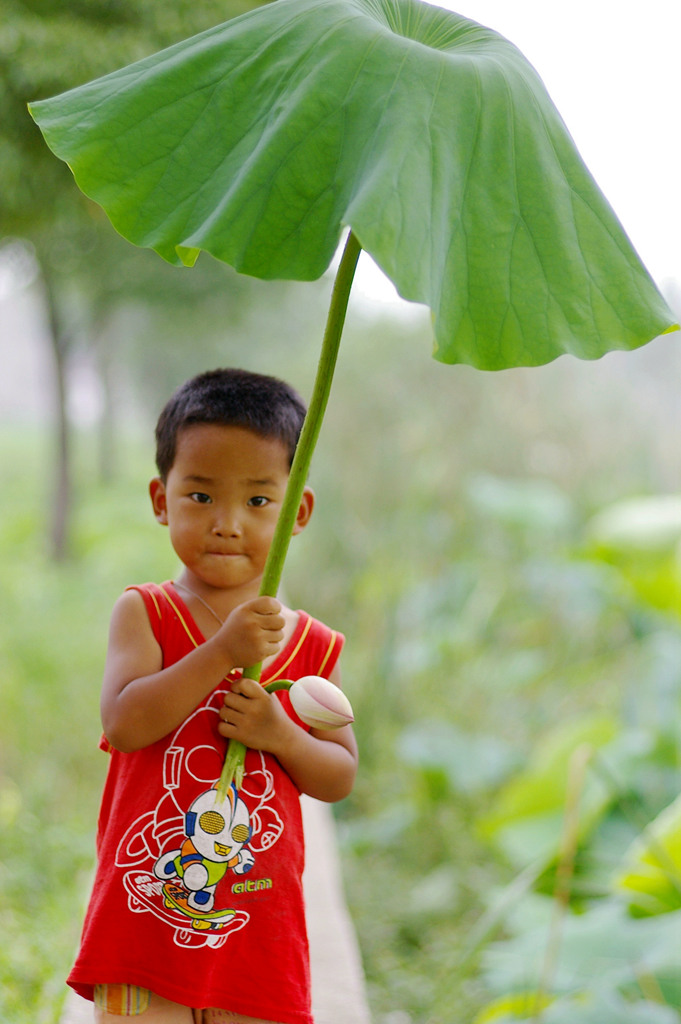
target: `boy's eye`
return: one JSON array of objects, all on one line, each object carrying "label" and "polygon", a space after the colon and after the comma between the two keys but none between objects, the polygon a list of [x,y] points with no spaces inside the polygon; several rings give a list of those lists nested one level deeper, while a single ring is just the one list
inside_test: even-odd
[{"label": "boy's eye", "polygon": [[208,504],[212,500],[210,496],[202,492],[193,492],[188,496],[195,502],[201,504]]},{"label": "boy's eye", "polygon": [[255,496],[248,500],[248,505],[255,507],[263,507],[269,503],[269,499],[267,497],[260,495],[262,496]]}]

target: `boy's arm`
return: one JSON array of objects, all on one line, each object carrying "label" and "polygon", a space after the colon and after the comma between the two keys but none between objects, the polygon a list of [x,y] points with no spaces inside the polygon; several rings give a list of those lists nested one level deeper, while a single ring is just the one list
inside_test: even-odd
[{"label": "boy's arm", "polygon": [[271,598],[257,598],[236,608],[216,634],[170,667],[163,668],[161,650],[153,634],[144,603],[139,591],[131,590],[123,593],[114,606],[111,621],[101,700],[102,725],[108,740],[117,749],[127,752],[147,746],[166,735],[183,722],[187,717],[233,668],[254,664],[277,651],[282,640],[284,620],[279,602]]},{"label": "boy's arm", "polygon": [[[267,751],[275,756],[302,792],[323,801],[334,802],[343,799],[351,792],[356,775],[358,758],[356,742],[352,728],[348,725],[336,730],[313,730],[309,733],[302,729],[288,716],[276,696],[268,694],[259,683],[246,679],[241,679],[233,685],[231,693],[225,695],[224,706],[220,711],[221,723],[218,728],[224,737],[237,739],[250,747]],[[340,687],[340,671],[337,665],[329,679]]]}]

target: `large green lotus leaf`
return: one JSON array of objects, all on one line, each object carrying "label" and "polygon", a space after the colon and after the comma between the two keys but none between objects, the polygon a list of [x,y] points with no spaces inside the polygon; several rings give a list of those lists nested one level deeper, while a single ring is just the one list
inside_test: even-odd
[{"label": "large green lotus leaf", "polygon": [[319,277],[328,266],[347,225],[405,297],[432,307],[438,359],[491,369],[544,363],[565,352],[593,359],[612,348],[633,348],[670,329],[674,319],[581,159],[539,77],[519,51],[500,35],[460,16],[416,0],[280,0],[53,99],[32,104],[31,111],[53,151],[70,165],[81,189],[103,206],[116,228],[133,243],[153,248],[169,262],[192,264],[202,248],[251,276],[308,280]]}]

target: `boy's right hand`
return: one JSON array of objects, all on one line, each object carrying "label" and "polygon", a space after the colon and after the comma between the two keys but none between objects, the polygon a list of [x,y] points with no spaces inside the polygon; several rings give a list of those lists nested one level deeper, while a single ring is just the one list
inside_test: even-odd
[{"label": "boy's right hand", "polygon": [[232,611],[216,635],[215,640],[221,645],[232,668],[245,668],[257,664],[274,655],[279,651],[284,635],[285,620],[280,601],[271,597],[257,597],[238,606]]}]

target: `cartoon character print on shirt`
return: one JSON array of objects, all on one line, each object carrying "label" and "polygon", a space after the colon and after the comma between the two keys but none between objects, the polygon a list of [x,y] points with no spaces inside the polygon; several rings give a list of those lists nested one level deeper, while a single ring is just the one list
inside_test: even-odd
[{"label": "cartoon character print on shirt", "polygon": [[164,853],[154,865],[154,875],[163,880],[179,878],[187,893],[187,905],[194,910],[206,912],[214,910],[215,889],[230,868],[239,875],[250,871],[254,863],[254,855],[246,846],[252,835],[247,807],[232,783],[225,801],[220,803],[214,787],[203,793],[191,804],[185,818],[186,838],[181,848]]},{"label": "cartoon character print on shirt", "polygon": [[215,691],[208,702],[196,710],[176,731],[164,755],[162,794],[155,807],[133,821],[122,838],[116,852],[116,866],[124,870],[123,881],[132,913],[152,913],[175,930],[174,940],[179,946],[221,946],[230,934],[247,926],[250,916],[246,910],[222,904],[231,892],[230,887],[219,883],[231,873],[241,877],[255,868],[258,853],[270,849],[283,834],[283,821],[271,802],[275,794],[274,779],[262,752],[250,751],[251,764],[239,793],[232,786],[225,801],[216,805],[215,786],[222,767],[223,753],[212,743],[196,743],[197,736],[212,737],[225,691]]}]

